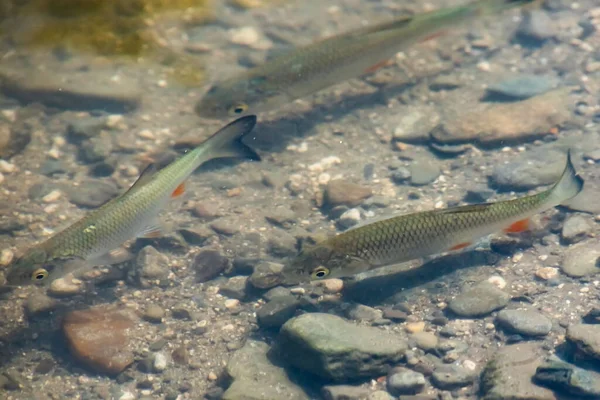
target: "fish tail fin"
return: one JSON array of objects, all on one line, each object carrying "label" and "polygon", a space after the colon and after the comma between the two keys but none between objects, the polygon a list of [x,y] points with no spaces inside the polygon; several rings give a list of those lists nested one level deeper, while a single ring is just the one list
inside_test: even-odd
[{"label": "fish tail fin", "polygon": [[552,198],[556,204],[564,204],[579,194],[583,190],[584,184],[584,180],[577,173],[572,163],[571,156],[571,151],[569,150],[567,154],[567,160],[566,165],[561,177],[551,190],[551,194]]},{"label": "fish tail fin", "polygon": [[202,147],[206,149],[207,154],[211,154],[211,158],[221,158],[236,157],[243,158],[255,161],[260,161],[260,156],[252,149],[241,141],[251,132],[255,125],[257,118],[253,115],[249,115],[237,119],[224,127],[215,133],[202,144]]}]

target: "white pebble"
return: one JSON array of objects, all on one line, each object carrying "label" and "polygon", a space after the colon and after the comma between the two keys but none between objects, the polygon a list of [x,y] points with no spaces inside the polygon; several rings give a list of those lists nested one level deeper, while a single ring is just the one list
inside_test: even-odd
[{"label": "white pebble", "polygon": [[83,289],[82,282],[83,281],[73,278],[72,274],[68,274],[67,276],[55,280],[49,285],[48,293],[52,295],[63,296],[68,296],[77,294]]},{"label": "white pebble", "polygon": [[240,301],[236,299],[229,299],[225,300],[225,307],[230,310],[237,308],[240,305]]},{"label": "white pebble", "polygon": [[66,141],[64,137],[62,136],[54,136],[52,140],[53,144],[57,147],[61,147],[65,145],[66,143]]},{"label": "white pebble", "polygon": [[118,114],[113,114],[115,115],[109,115],[106,120],[106,125],[109,127],[115,127],[123,121],[123,116]]},{"label": "white pebble", "polygon": [[343,280],[335,278],[330,278],[332,279],[327,279],[320,281],[315,281],[315,284],[319,284],[318,285],[323,287],[325,292],[328,293],[333,294],[340,293],[343,289],[344,285]]},{"label": "white pebble", "polygon": [[156,371],[163,371],[166,369],[167,365],[167,359],[165,355],[161,352],[159,352],[155,354],[155,356],[153,366]]},{"label": "white pebble", "polygon": [[15,165],[4,160],[0,160],[0,170],[1,172],[10,173],[15,171],[16,170],[16,166]]},{"label": "white pebble", "polygon": [[474,361],[470,360],[464,360],[462,364],[465,369],[473,371],[476,370],[477,366],[477,365]]},{"label": "white pebble", "polygon": [[58,190],[53,190],[42,198],[43,201],[47,203],[53,202],[58,200],[61,196],[61,192]]},{"label": "white pebble", "polygon": [[150,140],[155,139],[155,135],[148,129],[144,129],[139,132],[138,131],[138,136],[141,138]]},{"label": "white pebble", "polygon": [[134,394],[128,391],[125,391],[119,398],[119,400],[135,400],[136,398]]},{"label": "white pebble", "polygon": [[331,179],[331,175],[327,173],[324,172],[319,175],[317,180],[320,185],[326,185]]},{"label": "white pebble", "polygon": [[336,156],[329,156],[324,158],[318,162],[310,165],[308,167],[309,171],[314,172],[321,172],[332,167],[333,166],[337,164],[340,164],[341,162],[340,158]]},{"label": "white pebble", "polygon": [[290,291],[293,294],[300,295],[304,295],[306,292],[307,291],[303,288],[301,287],[293,287],[295,288],[291,288]]},{"label": "white pebble", "polygon": [[3,249],[0,253],[0,265],[5,266],[9,265],[12,261],[14,257],[14,253],[9,249]]},{"label": "white pebble", "polygon": [[16,110],[12,110],[8,109],[6,110],[2,110],[2,114],[5,119],[10,122],[15,122],[16,120]]},{"label": "white pebble", "polygon": [[51,214],[55,212],[58,208],[58,205],[56,204],[50,204],[43,209],[46,214]]},{"label": "white pebble", "polygon": [[360,211],[356,208],[352,208],[344,212],[340,217],[340,221],[343,225],[347,227],[352,226],[359,222],[361,219]]},{"label": "white pebble", "polygon": [[492,284],[498,288],[501,289],[505,288],[507,284],[505,280],[505,279],[500,276],[496,275],[495,275],[488,278],[488,282]]},{"label": "white pebble", "polygon": [[272,43],[267,39],[261,35],[259,31],[253,27],[249,26],[236,29],[231,29],[229,32],[229,38],[231,42],[237,44],[247,46],[256,49],[262,50],[266,50],[272,47]]},{"label": "white pebble", "polygon": [[52,147],[47,153],[48,156],[54,159],[60,159],[61,155],[61,154],[60,150],[56,147]]}]

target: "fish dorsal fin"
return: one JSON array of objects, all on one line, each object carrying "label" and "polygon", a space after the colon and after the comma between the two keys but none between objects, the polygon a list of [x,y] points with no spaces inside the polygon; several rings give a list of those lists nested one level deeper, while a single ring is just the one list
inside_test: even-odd
[{"label": "fish dorsal fin", "polygon": [[142,172],[138,178],[131,187],[127,190],[126,194],[131,193],[148,183],[155,175],[159,171],[155,163],[151,163]]},{"label": "fish dorsal fin", "polygon": [[366,34],[375,34],[406,27],[410,24],[414,17],[409,16],[405,16],[386,22],[365,27],[356,31],[353,36],[362,36]]}]

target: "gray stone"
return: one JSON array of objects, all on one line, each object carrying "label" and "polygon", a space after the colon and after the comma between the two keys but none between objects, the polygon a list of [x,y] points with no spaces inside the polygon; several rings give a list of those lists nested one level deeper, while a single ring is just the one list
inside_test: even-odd
[{"label": "gray stone", "polygon": [[424,389],[426,382],[424,375],[418,372],[406,369],[399,369],[387,376],[387,388],[390,393],[396,396],[407,394],[415,394],[420,392]]},{"label": "gray stone", "polygon": [[530,152],[507,164],[500,164],[495,167],[490,178],[490,183],[499,189],[505,191],[525,191],[554,183],[561,176],[564,165],[555,160],[564,160],[564,154],[554,151],[545,151],[543,152]]},{"label": "gray stone", "polygon": [[297,220],[296,213],[289,208],[282,206],[277,206],[274,210],[270,211],[268,215],[265,216],[266,220],[275,225],[280,226],[285,228],[290,227]]},{"label": "gray stone", "polygon": [[588,220],[588,219],[580,215],[572,215],[565,221],[561,232],[561,236],[562,240],[566,243],[571,244],[582,241],[584,239],[590,234],[592,230],[592,226]]},{"label": "gray stone", "polygon": [[477,375],[475,371],[469,370],[463,367],[454,365],[442,365],[437,367],[431,377],[432,384],[436,387],[443,390],[452,390],[472,384],[476,378]]},{"label": "gray stone", "polygon": [[534,379],[536,383],[554,389],[567,392],[578,397],[600,398],[600,373],[579,368],[574,365],[559,361],[549,361],[538,367]]},{"label": "gray stone", "polygon": [[390,177],[390,178],[394,183],[399,185],[403,184],[408,181],[411,177],[411,170],[405,167],[399,167],[391,172]]},{"label": "gray stone", "polygon": [[325,378],[340,382],[358,379],[365,379],[386,374],[391,367],[402,359],[407,348],[406,342],[396,334],[391,334],[376,328],[356,325],[334,315],[319,313],[309,313],[294,318],[285,323],[281,329],[277,342],[277,349],[285,361],[294,366]]},{"label": "gray stone", "polygon": [[52,176],[58,174],[64,173],[68,171],[68,168],[62,160],[57,160],[49,158],[41,164],[39,169],[39,173],[48,176]]},{"label": "gray stone", "polygon": [[346,310],[346,314],[348,318],[360,321],[374,321],[381,318],[383,313],[382,311],[365,305],[359,304],[355,304]]},{"label": "gray stone", "polygon": [[473,188],[468,190],[467,191],[463,200],[468,203],[482,203],[487,201],[496,193],[485,186],[478,185]]},{"label": "gray stone", "polygon": [[234,223],[235,222],[225,219],[219,219],[210,224],[210,226],[216,233],[228,236],[231,236],[239,232],[239,225]]},{"label": "gray stone", "polygon": [[409,168],[411,173],[410,183],[415,186],[423,186],[429,184],[433,182],[437,179],[440,174],[440,169],[438,165],[434,162],[430,160],[417,161],[411,164]]},{"label": "gray stone", "polygon": [[345,180],[337,179],[339,180],[333,180],[329,182],[325,190],[324,197],[326,204],[330,207],[334,207],[340,205],[345,205],[351,207],[357,206],[372,195],[371,189],[362,186]]},{"label": "gray stone", "polygon": [[566,337],[567,341],[574,345],[582,355],[600,360],[600,325],[594,324],[575,324],[569,326],[567,330]]},{"label": "gray stone", "polygon": [[246,298],[247,292],[246,294],[247,284],[248,278],[244,276],[236,276],[228,279],[220,288],[220,294],[227,297],[242,300]]},{"label": "gray stone", "polygon": [[486,315],[494,311],[502,308],[506,306],[510,300],[510,295],[504,292],[489,282],[482,282],[464,291],[453,299],[449,304],[449,309],[456,314],[463,317],[476,317]]},{"label": "gray stone", "polygon": [[273,232],[271,236],[269,237],[267,245],[269,254],[275,257],[283,258],[292,256],[297,253],[297,239],[289,233],[282,230],[278,230]]},{"label": "gray stone", "polygon": [[561,268],[564,273],[572,277],[581,277],[596,274],[600,271],[600,266],[598,262],[600,255],[600,250],[595,240],[590,240],[585,242],[579,243],[569,247],[565,252],[565,256],[561,265]]},{"label": "gray stone", "polygon": [[205,282],[214,279],[227,269],[229,265],[229,259],[216,250],[203,250],[194,257],[193,267],[196,272],[196,280],[199,282]]},{"label": "gray stone", "polygon": [[337,222],[339,226],[343,229],[347,229],[358,224],[361,219],[360,211],[356,208],[351,208],[343,213],[339,218]]},{"label": "gray stone", "polygon": [[366,400],[394,400],[394,399],[390,394],[385,391],[381,390],[377,390],[369,395]]},{"label": "gray stone", "polygon": [[417,347],[425,351],[429,351],[433,350],[437,347],[438,343],[438,338],[434,333],[430,332],[416,332],[410,336],[410,339],[414,341]]},{"label": "gray stone", "polygon": [[309,398],[300,387],[290,381],[284,369],[271,364],[267,356],[270,347],[265,343],[249,339],[242,348],[234,352],[226,366],[226,373],[233,381],[223,395],[221,400],[309,400]]},{"label": "gray stone", "polygon": [[516,33],[523,38],[533,40],[538,42],[542,42],[548,39],[555,37],[557,33],[555,29],[556,23],[551,19],[547,13],[541,10],[531,10],[524,13],[524,17]]},{"label": "gray stone", "polygon": [[148,287],[160,281],[167,279],[170,272],[170,269],[168,265],[168,257],[162,254],[152,246],[145,246],[138,254],[133,272],[135,280],[143,287]]},{"label": "gray stone", "polygon": [[362,400],[366,399],[369,394],[370,390],[367,388],[362,386],[340,385],[328,385],[323,387],[321,391],[322,395],[325,400]]},{"label": "gray stone", "polygon": [[284,266],[282,264],[271,262],[262,262],[257,264],[252,274],[249,279],[250,284],[255,287],[261,289],[267,289],[276,286],[280,283],[281,279],[281,272]]},{"label": "gray stone", "polygon": [[201,246],[211,237],[215,236],[215,232],[207,227],[205,226],[198,226],[200,227],[186,228],[182,228],[177,231],[186,242],[192,245]]},{"label": "gray stone", "polygon": [[84,139],[88,139],[97,136],[106,126],[106,118],[90,117],[85,117],[83,118],[76,118],[70,121],[67,127],[67,135],[71,141],[80,141]]},{"label": "gray stone", "polygon": [[165,310],[161,307],[155,304],[150,304],[150,306],[149,304],[144,312],[143,317],[143,318],[147,321],[155,323],[161,323],[163,318],[165,314]]},{"label": "gray stone", "polygon": [[269,290],[263,294],[262,293],[262,298],[266,299],[264,300],[270,301],[273,299],[277,297],[283,297],[292,295],[290,289],[281,286],[277,286]]},{"label": "gray stone", "polygon": [[107,181],[96,179],[89,179],[83,181],[79,186],[65,186],[63,189],[66,193],[71,203],[81,207],[94,208],[98,207],[119,194],[119,190],[114,184]]},{"label": "gray stone", "polygon": [[257,310],[256,314],[258,323],[261,327],[269,329],[272,328],[279,328],[286,322],[295,315],[295,313],[299,306],[299,302],[297,298],[289,294],[288,296],[276,297]]},{"label": "gray stone", "polygon": [[487,88],[488,91],[494,94],[498,94],[517,99],[527,99],[527,98],[542,94],[556,87],[557,81],[555,78],[548,76],[528,74],[520,74],[492,85]]},{"label": "gray stone", "polygon": [[510,345],[500,349],[487,364],[482,374],[480,383],[483,399],[498,400],[528,399],[533,400],[556,400],[557,396],[548,389],[535,385],[532,380],[537,368],[542,362],[540,354],[547,353],[535,343],[519,343],[521,344]]},{"label": "gray stone", "polygon": [[[407,108],[404,111],[396,112],[390,116],[391,120],[391,124],[396,123],[393,133],[393,138],[399,141],[408,142],[423,142],[427,140],[429,133],[440,121],[440,117],[434,106],[413,105],[415,106],[407,105],[409,106],[400,106]],[[398,121],[394,121],[396,118]]]},{"label": "gray stone", "polygon": [[25,306],[26,312],[29,317],[33,317],[39,315],[48,313],[55,309],[57,305],[57,301],[51,298],[44,293],[41,292],[37,293],[32,293],[27,299]]},{"label": "gray stone", "polygon": [[587,151],[583,154],[583,158],[587,160],[591,160],[595,162],[596,162],[600,161],[600,149],[594,149],[596,150],[591,150]]},{"label": "gray stone", "polygon": [[86,163],[92,163],[101,161],[110,156],[113,150],[112,138],[110,134],[106,132],[97,136],[86,140],[80,145],[79,158],[80,160]]},{"label": "gray stone", "polygon": [[503,310],[498,313],[496,320],[497,324],[511,333],[515,333],[527,336],[545,336],[552,330],[552,322],[545,316],[535,311],[525,310]]}]

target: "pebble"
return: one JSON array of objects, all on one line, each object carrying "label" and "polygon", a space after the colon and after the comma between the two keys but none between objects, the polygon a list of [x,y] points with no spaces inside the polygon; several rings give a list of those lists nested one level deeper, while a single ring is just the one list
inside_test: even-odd
[{"label": "pebble", "polygon": [[453,365],[440,365],[434,372],[431,377],[432,384],[436,387],[443,390],[452,390],[472,384],[477,376],[476,373],[461,366]]},{"label": "pebble", "polygon": [[542,268],[538,268],[535,272],[535,276],[540,279],[545,280],[550,280],[555,279],[558,275],[558,268],[552,267],[540,267]]},{"label": "pebble", "polygon": [[68,274],[61,278],[53,280],[48,289],[48,294],[58,297],[65,297],[72,296],[79,293],[83,291],[84,286],[82,281],[74,278],[72,274]]},{"label": "pebble", "polygon": [[423,321],[419,321],[415,322],[410,322],[406,324],[405,329],[408,333],[416,333],[424,331],[425,327],[425,322]]},{"label": "pebble", "polygon": [[343,213],[338,219],[338,223],[343,229],[347,229],[358,224],[361,219],[360,211],[356,208],[351,208]]},{"label": "pebble", "polygon": [[283,258],[289,257],[293,256],[297,254],[297,241],[296,237],[285,231],[277,230],[269,237],[267,244],[267,249],[270,254],[276,257]]},{"label": "pebble", "polygon": [[527,74],[521,74],[492,85],[487,88],[488,92],[505,96],[517,99],[526,99],[534,96],[543,94],[556,87],[557,83],[558,83],[556,79],[548,76]]},{"label": "pebble", "polygon": [[143,316],[144,319],[150,322],[157,323],[161,323],[163,318],[165,314],[165,310],[161,307],[157,305],[153,304],[151,304],[147,306]]},{"label": "pebble", "polygon": [[[367,400],[394,400],[394,399],[390,394],[385,391],[381,390],[379,390],[372,392],[367,398]],[[424,400],[431,400],[429,399],[421,399]],[[420,400],[418,399],[413,399],[416,400]]]},{"label": "pebble", "polygon": [[440,120],[439,114],[434,106],[423,105],[415,106],[407,105],[401,107],[401,110],[392,114],[391,118],[390,125],[396,125],[393,132],[393,138],[399,141],[406,142],[421,142],[427,140],[430,131],[439,124]]},{"label": "pebble", "polygon": [[500,276],[496,275],[495,275],[488,278],[487,281],[488,282],[492,284],[499,289],[503,289],[505,288],[507,284],[505,279]]},{"label": "pebble", "polygon": [[334,207],[340,205],[345,205],[351,207],[356,207],[364,200],[372,195],[371,189],[362,186],[345,180],[337,179],[329,182],[325,190],[325,198],[326,204],[330,207]]},{"label": "pebble", "polygon": [[11,173],[15,171],[16,171],[16,166],[13,164],[5,160],[0,159],[0,172],[7,173]]},{"label": "pebble", "polygon": [[488,314],[494,311],[505,307],[511,299],[510,295],[504,292],[489,282],[482,282],[474,286],[465,290],[451,301],[448,306],[451,311],[460,316],[469,318],[483,316]]},{"label": "pebble", "polygon": [[114,310],[107,306],[100,306],[91,309],[73,311],[66,315],[62,324],[62,330],[66,338],[71,354],[83,364],[97,372],[113,375],[120,373],[135,360],[129,345],[130,340],[129,331],[134,327],[134,317],[131,312]]},{"label": "pebble", "polygon": [[500,164],[494,168],[490,177],[490,183],[495,187],[504,191],[525,191],[554,183],[561,175],[565,165],[555,160],[563,160],[565,156],[559,151],[544,151],[532,151],[525,154],[506,164]]},{"label": "pebble", "polygon": [[257,399],[282,400],[309,400],[309,396],[298,386],[290,380],[285,370],[281,367],[272,364],[268,356],[270,348],[266,343],[248,339],[243,347],[233,353],[226,366],[226,374],[232,379],[232,383],[223,394],[221,399],[226,400]]},{"label": "pebble", "polygon": [[567,275],[573,277],[582,277],[597,274],[600,270],[599,257],[600,259],[600,250],[595,240],[589,240],[571,246],[565,250],[565,255],[561,265],[562,271]]},{"label": "pebble", "polygon": [[186,242],[192,245],[202,246],[207,240],[215,235],[214,231],[205,226],[197,226],[199,227],[186,228],[182,228],[177,231]]},{"label": "pebble", "polygon": [[215,218],[219,216],[219,209],[216,204],[206,203],[201,203],[194,206],[191,211],[194,216],[198,218],[205,219],[211,219]]},{"label": "pebble", "polygon": [[571,394],[577,398],[600,398],[600,373],[576,367],[577,366],[558,360],[551,360],[537,367],[534,379],[537,384],[543,385],[555,390],[557,389]]},{"label": "pebble", "polygon": [[496,317],[496,323],[509,332],[519,334],[526,336],[544,336],[551,332],[552,326],[552,322],[545,316],[536,311],[524,310],[501,310]]},{"label": "pebble", "polygon": [[194,257],[192,265],[196,273],[196,278],[197,282],[207,282],[217,277],[227,269],[229,265],[229,259],[223,255],[217,250],[203,250]]},{"label": "pebble", "polygon": [[539,10],[531,10],[524,12],[524,17],[517,30],[517,35],[525,39],[534,40],[532,41],[541,42],[552,38],[557,35],[556,27],[557,25],[549,16],[545,11]]},{"label": "pebble", "polygon": [[440,173],[440,169],[438,165],[434,162],[430,161],[416,161],[410,165],[410,183],[414,186],[423,186],[429,184],[433,182],[439,177]]},{"label": "pebble", "polygon": [[289,228],[292,224],[296,222],[297,218],[296,213],[288,207],[279,206],[272,210],[265,216],[266,220],[275,225],[280,226],[285,228]]},{"label": "pebble", "polygon": [[12,262],[14,258],[14,254],[12,250],[8,249],[3,249],[0,253],[0,266],[7,266]]},{"label": "pebble", "polygon": [[235,276],[230,278],[221,285],[219,292],[224,296],[239,300],[244,300],[247,294],[246,290],[247,286],[248,278],[244,276]]},{"label": "pebble", "polygon": [[224,303],[225,307],[229,310],[233,310],[237,309],[240,305],[240,301],[237,299],[226,299]]},{"label": "pebble", "polygon": [[600,360],[600,325],[596,324],[572,324],[567,329],[566,337],[567,341],[574,345],[582,355],[598,360]]},{"label": "pebble", "polygon": [[325,385],[321,390],[322,397],[326,400],[357,400],[366,399],[369,394],[369,389],[362,386],[340,385]]},{"label": "pebble", "polygon": [[258,323],[262,327],[268,329],[278,329],[285,323],[294,316],[300,304],[297,298],[291,295],[285,296],[277,296],[257,310],[256,314]]},{"label": "pebble", "polygon": [[424,389],[426,382],[424,375],[420,373],[402,368],[391,373],[387,378],[387,389],[392,395],[397,396],[408,394],[415,394],[420,393]]},{"label": "pebble", "polygon": [[588,219],[580,215],[571,215],[565,220],[561,233],[561,238],[565,243],[570,244],[576,243],[581,241],[585,239],[591,232],[593,228]]},{"label": "pebble", "polygon": [[42,201],[48,203],[54,202],[58,200],[61,196],[62,194],[60,190],[54,190],[42,197]]},{"label": "pebble", "polygon": [[132,271],[130,271],[138,284],[142,287],[149,287],[163,280],[167,279],[170,272],[170,269],[168,264],[169,260],[167,256],[161,253],[152,246],[145,246],[138,253],[135,264]]},{"label": "pebble", "polygon": [[355,304],[346,310],[346,315],[347,313],[348,318],[353,319],[359,321],[374,321],[382,317],[382,311],[365,305],[359,304]]},{"label": "pebble", "polygon": [[216,233],[228,236],[232,236],[237,233],[238,233],[240,229],[239,225],[235,224],[231,221],[224,219],[219,219],[209,225]]},{"label": "pebble", "polygon": [[249,279],[250,284],[256,288],[261,289],[268,289],[273,287],[279,284],[281,280],[281,272],[284,266],[283,264],[265,261],[260,263],[256,265],[252,274]]},{"label": "pebble", "polygon": [[154,371],[159,372],[160,372],[164,371],[167,367],[168,363],[167,358],[162,352],[159,352],[155,354],[154,358],[153,367]]},{"label": "pebble", "polygon": [[438,338],[434,333],[428,332],[416,332],[409,337],[415,341],[417,347],[425,351],[429,351],[433,350],[437,347],[438,343]]},{"label": "pebble", "polygon": [[87,179],[77,186],[65,186],[63,189],[69,198],[69,201],[77,206],[91,208],[97,208],[120,193],[116,185],[107,181],[96,179]]},{"label": "pebble", "polygon": [[231,42],[236,44],[241,45],[247,46],[254,49],[263,50],[267,50],[272,47],[272,42],[265,37],[257,30],[253,27],[249,26],[229,30],[229,38]]},{"label": "pebble", "polygon": [[45,314],[55,309],[57,305],[57,301],[51,298],[44,293],[32,293],[27,299],[25,305],[25,309],[29,317]]},{"label": "pebble", "polygon": [[[21,153],[30,142],[32,134],[32,130],[30,126],[23,124],[15,124],[11,126],[5,123],[0,125],[0,158],[10,159],[14,155]],[[1,72],[0,77],[1,79]]]},{"label": "pebble", "polygon": [[431,132],[432,138],[441,143],[453,143],[476,142],[489,145],[502,143],[506,141],[522,141],[529,140],[545,135],[557,126],[562,125],[571,118],[568,106],[568,89],[558,89],[529,99],[512,103],[482,103],[474,107],[467,107],[455,116],[448,118]]},{"label": "pebble", "polygon": [[284,324],[277,339],[277,345],[278,351],[284,361],[298,368],[330,380],[341,382],[377,377],[387,373],[391,365],[397,364],[404,356],[407,346],[406,342],[395,334],[389,333],[375,327],[362,326],[351,323],[335,315],[322,313],[307,313],[291,319]]},{"label": "pebble", "polygon": [[344,288],[344,284],[342,279],[334,278],[330,278],[332,279],[327,279],[319,281],[314,282],[315,285],[320,286],[324,288],[324,292],[330,294],[336,294],[342,292],[343,288]]}]

